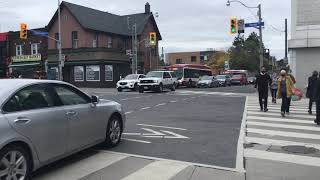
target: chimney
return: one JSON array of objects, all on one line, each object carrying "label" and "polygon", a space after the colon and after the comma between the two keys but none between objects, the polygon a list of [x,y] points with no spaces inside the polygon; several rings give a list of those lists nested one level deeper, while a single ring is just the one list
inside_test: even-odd
[{"label": "chimney", "polygon": [[151,13],[150,8],[150,4],[147,2],[145,5],[145,14],[150,14]]}]

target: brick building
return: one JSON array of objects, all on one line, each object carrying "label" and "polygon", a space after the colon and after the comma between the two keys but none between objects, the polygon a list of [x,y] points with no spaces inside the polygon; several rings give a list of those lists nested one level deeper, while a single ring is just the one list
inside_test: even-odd
[{"label": "brick building", "polygon": [[0,33],[0,78],[3,78],[8,77],[8,45],[8,33]]},{"label": "brick building", "polygon": [[[63,69],[63,80],[82,87],[114,87],[120,76],[131,73],[131,62],[129,56],[125,55],[127,50],[132,48],[132,28],[133,23],[137,23],[137,32],[139,45],[138,50],[138,67],[139,73],[144,73],[157,68],[159,60],[158,45],[158,40],[162,39],[153,15],[150,10],[150,6],[147,2],[145,6],[145,12],[136,14],[121,16],[66,2],[62,2],[60,6],[61,12],[61,32],[62,52],[66,57],[65,65]],[[49,72],[56,72],[58,63],[58,54],[57,43],[53,40],[48,40],[48,62]],[[59,39],[57,11],[49,23],[47,27],[50,36]],[[144,40],[148,38],[150,32],[157,32],[157,45],[154,49],[145,47]]]},{"label": "brick building", "polygon": [[169,65],[178,64],[206,64],[209,58],[209,56],[213,55],[216,51],[197,51],[193,52],[185,52],[167,53],[166,56],[167,62]]}]

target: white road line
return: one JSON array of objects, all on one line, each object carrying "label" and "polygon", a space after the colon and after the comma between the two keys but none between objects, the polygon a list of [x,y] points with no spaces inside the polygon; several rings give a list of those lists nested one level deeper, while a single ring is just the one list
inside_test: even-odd
[{"label": "white road line", "polygon": [[161,130],[163,132],[174,136],[175,137],[165,136],[165,138],[170,139],[189,139],[191,138],[178,134],[177,134],[173,132],[169,131]]},{"label": "white road line", "polygon": [[313,139],[320,140],[320,135],[316,134],[299,133],[293,132],[281,131],[269,130],[259,129],[251,128],[247,128],[247,132],[252,133],[267,135],[274,136],[292,137],[297,138]]},{"label": "white road line", "polygon": [[130,141],[143,143],[148,144],[152,143],[150,141],[146,141],[134,139],[124,138],[121,139],[125,140]]},{"label": "white road line", "polygon": [[184,169],[188,167],[188,165],[180,163],[167,161],[156,161],[144,167],[124,178],[121,180],[145,180],[149,179],[156,180],[168,180],[175,176],[177,174]]},{"label": "white road line", "polygon": [[[280,111],[279,113],[260,112],[248,111],[248,114],[251,115],[251,114],[258,115],[274,116],[281,117]],[[314,116],[306,115],[308,114],[304,115],[299,115],[291,114],[287,116],[289,117],[300,118],[315,119],[315,117]]]},{"label": "white road line", "polygon": [[248,121],[247,124],[248,125],[262,126],[267,127],[281,128],[288,129],[306,130],[315,131],[320,131],[320,128],[318,127],[307,126],[297,125],[278,124],[274,123],[268,123],[260,122]]},{"label": "white road line", "polygon": [[175,127],[163,126],[152,125],[146,124],[137,124],[138,126],[151,127],[165,128],[168,129],[183,130],[184,131],[188,129],[179,128]]},{"label": "white road line", "polygon": [[[307,113],[308,109],[307,107],[305,108],[301,106],[302,107],[298,106],[290,106],[290,110],[302,110],[300,111],[305,110]],[[276,109],[280,110],[281,108],[281,106],[272,106],[268,105],[268,109]],[[259,108],[260,110],[260,106],[258,105],[248,105],[248,107],[257,108],[258,109]]]},{"label": "white road line", "polygon": [[269,117],[253,116],[247,116],[247,121],[265,121],[269,122],[267,121],[276,122],[284,122],[293,123],[310,124],[314,124],[314,122],[310,120],[300,120],[294,119],[278,118]]},{"label": "white road line", "polygon": [[152,108],[150,107],[143,107],[145,108],[141,108],[140,110],[144,110]]},{"label": "white road line", "polygon": [[166,105],[166,103],[161,103],[156,105],[154,106],[156,107]]},{"label": "white road line", "polygon": [[261,159],[268,160],[284,162],[296,164],[312,166],[316,166],[320,167],[320,158],[304,156],[290,154],[278,153],[264,151],[251,149],[245,149],[245,157]]},{"label": "white road line", "polygon": [[[290,111],[293,111],[306,112],[309,110],[307,109],[299,109],[290,107]],[[260,110],[260,106],[248,106],[249,108],[249,110]],[[271,110],[278,110],[279,113],[281,109],[281,107],[269,107],[268,105],[268,109]],[[315,110],[312,111],[315,112]]]},{"label": "white road line", "polygon": [[249,98],[247,96],[246,98],[245,105],[243,114],[242,119],[239,135],[237,147],[236,164],[236,169],[240,172],[245,172],[244,165],[243,160],[244,162],[244,149],[243,145],[244,143],[245,133],[247,114],[247,103]]},{"label": "white road line", "polygon": [[130,114],[134,112],[135,111],[127,111],[129,112],[125,112],[125,114]]},{"label": "white road line", "polygon": [[181,100],[184,101],[188,100],[188,98],[184,98],[184,99]]},{"label": "white road line", "polygon": [[176,103],[178,101],[173,100],[175,101],[170,101],[170,103]]},{"label": "white road line", "polygon": [[290,146],[294,145],[301,146],[312,147],[318,149],[320,149],[320,144],[305,143],[301,142],[288,141],[280,140],[271,139],[263,138],[250,137],[246,137],[245,139],[246,143],[256,143],[266,145],[286,146]]},{"label": "white road line", "polygon": [[[298,113],[302,113],[307,114],[307,111],[305,110],[294,110],[290,109],[290,113],[293,114]],[[267,112],[276,112],[274,113],[280,112],[281,108],[271,108],[273,109],[267,108],[270,110]],[[258,109],[258,107],[256,108],[248,108],[249,111],[256,111],[256,112],[260,111],[260,106]],[[315,110],[312,111],[315,112]]]}]

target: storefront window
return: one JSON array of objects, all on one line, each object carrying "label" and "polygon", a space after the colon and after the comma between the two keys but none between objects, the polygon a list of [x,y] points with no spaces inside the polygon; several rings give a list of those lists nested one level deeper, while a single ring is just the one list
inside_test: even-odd
[{"label": "storefront window", "polygon": [[100,81],[100,66],[96,65],[92,65],[90,66],[86,66],[86,80],[89,81]]},{"label": "storefront window", "polygon": [[23,55],[23,45],[16,45],[16,56],[19,56]]},{"label": "storefront window", "polygon": [[82,66],[74,66],[74,81],[77,82],[84,81],[84,67]]},{"label": "storefront window", "polygon": [[32,55],[37,54],[39,53],[40,45],[39,43],[35,43],[31,44],[31,53]]},{"label": "storefront window", "polygon": [[105,81],[113,81],[113,66],[111,65],[105,65]]}]

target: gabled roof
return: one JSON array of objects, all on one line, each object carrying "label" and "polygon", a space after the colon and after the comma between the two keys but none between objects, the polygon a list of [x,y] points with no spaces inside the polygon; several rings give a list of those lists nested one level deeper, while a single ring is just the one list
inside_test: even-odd
[{"label": "gabled roof", "polygon": [[[69,10],[83,28],[98,31],[116,34],[120,35],[131,36],[132,32],[131,28],[132,26],[132,22],[137,22],[137,34],[140,35],[143,31],[149,19],[153,22],[157,30],[157,32],[160,36],[160,33],[157,26],[152,13],[150,14],[143,13],[127,15],[123,16],[117,15],[102,11],[90,8],[75,4],[63,1],[60,6],[62,10],[65,6]],[[57,16],[57,11],[51,20],[48,25],[48,29],[50,29],[54,22]],[[131,25],[128,28],[128,18]],[[159,39],[161,39],[161,35],[160,37]]]}]

